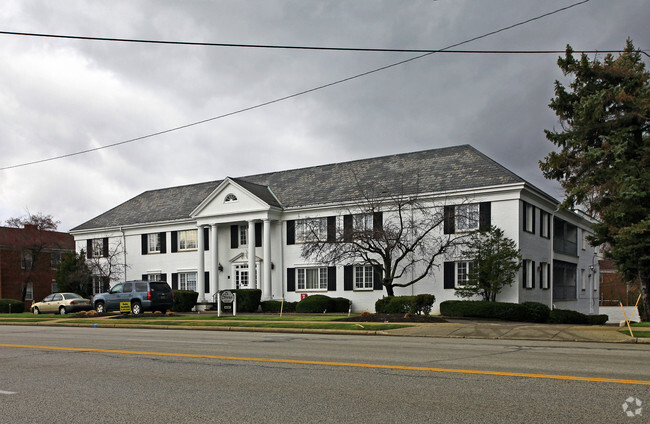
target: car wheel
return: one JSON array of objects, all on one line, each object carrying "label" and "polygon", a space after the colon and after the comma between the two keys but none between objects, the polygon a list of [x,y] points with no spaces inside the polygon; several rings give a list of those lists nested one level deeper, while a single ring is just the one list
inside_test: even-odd
[{"label": "car wheel", "polygon": [[64,306],[61,306],[59,309],[59,311],[60,315],[64,315],[66,314],[66,310]]},{"label": "car wheel", "polygon": [[38,315],[40,312],[38,308],[36,307],[34,307],[33,310],[33,314]]},{"label": "car wheel", "polygon": [[131,308],[133,316],[134,315],[138,315],[142,313],[142,307],[140,303],[138,302],[133,302],[132,304],[132,308]]},{"label": "car wheel", "polygon": [[105,307],[103,302],[97,302],[95,305],[95,310],[99,313],[104,313],[105,311]]}]

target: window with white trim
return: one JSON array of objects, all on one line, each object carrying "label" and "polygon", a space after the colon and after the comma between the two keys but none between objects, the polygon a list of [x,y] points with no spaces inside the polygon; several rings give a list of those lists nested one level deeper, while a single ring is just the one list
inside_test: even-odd
[{"label": "window with white trim", "polygon": [[540,210],[540,236],[546,238],[550,238],[550,219],[551,215],[547,212]]},{"label": "window with white trim", "polygon": [[582,291],[586,291],[587,281],[587,274],[585,269],[581,269],[581,289]]},{"label": "window with white trim", "polygon": [[353,231],[364,231],[373,230],[373,214],[354,214],[353,217]]},{"label": "window with white trim", "polygon": [[108,288],[109,287],[104,287],[104,278],[100,276],[94,275],[96,276],[92,276],[93,291],[93,295],[101,293],[107,290]]},{"label": "window with white trim", "polygon": [[357,290],[373,290],[373,285],[374,271],[372,265],[361,265],[357,266],[354,266],[354,280],[355,284],[354,288]]},{"label": "window with white trim", "polygon": [[228,203],[235,202],[238,200],[235,194],[231,193],[230,193],[225,196],[224,203]]},{"label": "window with white trim", "polygon": [[178,231],[178,251],[185,250],[191,250],[197,248],[197,230],[187,230],[183,231]]},{"label": "window with white trim", "polygon": [[549,263],[541,262],[540,265],[540,285],[542,289],[549,289],[550,287],[550,265]]},{"label": "window with white trim", "polygon": [[327,290],[328,284],[328,270],[325,266],[318,268],[297,268],[296,270],[297,290],[303,291],[316,290]]},{"label": "window with white trim", "polygon": [[197,272],[187,272],[185,273],[179,273],[178,276],[179,290],[185,290],[196,291],[197,277]]},{"label": "window with white trim", "polygon": [[161,249],[161,243],[160,234],[158,233],[150,233],[152,234],[148,234],[148,253],[160,253]]},{"label": "window with white trim", "polygon": [[321,218],[311,218],[296,220],[295,223],[295,241],[299,243],[301,242],[324,241],[327,239],[327,217]]},{"label": "window with white trim", "polygon": [[27,283],[26,282],[25,291],[25,300],[33,300],[33,283],[31,282]]},{"label": "window with white trim", "polygon": [[151,273],[147,274],[147,281],[161,281],[161,274],[159,273]]},{"label": "window with white trim", "polygon": [[526,271],[525,276],[526,277],[525,286],[527,288],[533,288],[534,274],[535,270],[534,269],[534,262],[531,260],[524,260],[524,266],[526,267]]},{"label": "window with white trim", "polygon": [[239,226],[239,246],[243,246],[247,245],[248,234],[248,230],[247,226],[243,225]]},{"label": "window with white trim", "polygon": [[457,261],[456,264],[456,274],[455,287],[459,287],[465,284],[469,281],[469,274],[474,270],[475,263],[471,261]]},{"label": "window with white trim", "polygon": [[33,266],[33,256],[31,251],[29,250],[23,250],[21,256],[21,269],[26,270],[31,270]]},{"label": "window with white trim", "polygon": [[455,206],[455,228],[456,232],[471,231],[479,229],[479,204],[464,204]]},{"label": "window with white trim", "polygon": [[51,262],[50,266],[54,269],[58,267],[58,266],[61,262],[61,252],[51,252],[50,257]]},{"label": "window with white trim", "polygon": [[51,284],[51,293],[57,293],[59,291],[58,288],[58,284],[53,280]]},{"label": "window with white trim", "polygon": [[535,206],[524,202],[524,211],[525,217],[524,221],[525,225],[523,230],[530,233],[535,233],[535,221],[534,217],[535,213]]},{"label": "window with white trim", "polygon": [[96,258],[103,257],[104,257],[104,248],[103,239],[99,238],[101,239],[93,239],[92,242],[92,256]]}]

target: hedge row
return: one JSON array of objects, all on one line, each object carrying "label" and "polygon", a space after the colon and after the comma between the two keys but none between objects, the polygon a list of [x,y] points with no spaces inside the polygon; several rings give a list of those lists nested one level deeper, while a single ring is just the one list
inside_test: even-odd
[{"label": "hedge row", "polygon": [[552,310],[547,306],[543,304],[535,302],[525,302],[521,304],[497,302],[452,300],[442,302],[440,306],[441,315],[449,317],[469,317],[506,320],[511,321],[544,323],[546,322],[558,324],[579,324],[602,325],[608,321],[608,315],[586,315],[575,311],[558,309]]},{"label": "hedge row", "polygon": [[340,297],[336,298],[331,298],[325,295],[310,295],[299,301],[296,305],[295,312],[300,313],[326,313],[324,312],[341,313],[348,312],[350,307],[350,302],[348,299]]},{"label": "hedge row", "polygon": [[375,309],[376,313],[393,314],[404,314],[408,313],[422,315],[420,314],[429,315],[433,304],[435,301],[435,296],[431,294],[422,294],[414,296],[391,296],[380,299],[375,303]]},{"label": "hedge row", "polygon": [[262,312],[267,313],[280,313],[281,311],[284,313],[291,313],[296,311],[296,306],[298,302],[293,302],[283,301],[285,302],[274,300],[265,301],[261,302],[261,306]]},{"label": "hedge row", "polygon": [[198,293],[194,291],[188,290],[174,290],[173,292],[174,300],[172,308],[172,311],[177,312],[190,312],[197,302]]},{"label": "hedge row", "polygon": [[0,299],[0,313],[21,313],[25,311],[25,306],[24,302],[12,299]]}]

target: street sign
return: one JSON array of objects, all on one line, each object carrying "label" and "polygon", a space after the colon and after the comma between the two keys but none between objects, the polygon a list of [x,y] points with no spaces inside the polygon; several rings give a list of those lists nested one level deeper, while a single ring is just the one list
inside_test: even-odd
[{"label": "street sign", "polygon": [[224,290],[226,291],[222,291],[220,295],[221,301],[228,304],[233,303],[234,297],[233,293],[230,291],[228,290]]}]

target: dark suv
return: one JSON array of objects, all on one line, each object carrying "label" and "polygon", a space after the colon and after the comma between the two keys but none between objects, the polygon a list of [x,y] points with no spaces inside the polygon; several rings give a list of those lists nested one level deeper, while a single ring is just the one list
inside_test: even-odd
[{"label": "dark suv", "polygon": [[144,311],[160,311],[165,312],[173,307],[173,293],[171,288],[165,281],[130,281],[128,282],[118,283],[107,292],[98,294],[93,297],[93,304],[96,311],[100,313],[115,310],[120,310],[120,304],[123,302],[130,302],[130,308],[132,313],[136,315],[140,314]]}]

